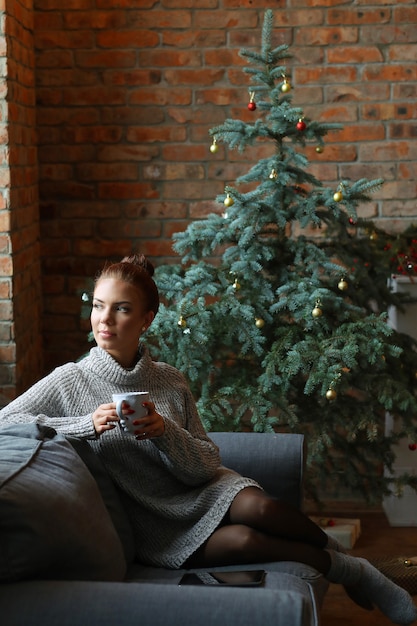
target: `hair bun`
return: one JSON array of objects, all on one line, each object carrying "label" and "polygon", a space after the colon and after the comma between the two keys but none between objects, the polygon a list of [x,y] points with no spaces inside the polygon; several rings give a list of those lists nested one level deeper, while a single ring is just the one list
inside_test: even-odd
[{"label": "hair bun", "polygon": [[121,262],[124,263],[130,263],[144,270],[152,277],[154,274],[154,267],[152,263],[142,254],[135,254],[133,255],[124,257]]}]

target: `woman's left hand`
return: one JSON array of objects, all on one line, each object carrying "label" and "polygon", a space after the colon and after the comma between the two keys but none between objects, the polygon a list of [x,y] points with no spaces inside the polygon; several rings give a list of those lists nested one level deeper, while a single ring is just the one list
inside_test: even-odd
[{"label": "woman's left hand", "polygon": [[163,417],[155,411],[155,407],[153,403],[149,401],[143,403],[143,406],[147,408],[148,414],[141,418],[133,420],[132,424],[139,429],[135,431],[135,436],[137,440],[149,439],[162,436],[165,431],[165,423]]}]

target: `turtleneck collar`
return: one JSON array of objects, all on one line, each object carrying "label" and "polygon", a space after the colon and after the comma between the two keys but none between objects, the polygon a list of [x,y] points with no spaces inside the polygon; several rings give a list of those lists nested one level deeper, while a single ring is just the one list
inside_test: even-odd
[{"label": "turtleneck collar", "polygon": [[85,363],[92,372],[100,378],[104,379],[116,385],[137,386],[139,379],[143,384],[150,375],[150,367],[152,362],[147,347],[139,343],[138,350],[138,360],[134,367],[127,369],[122,367],[113,357],[100,347],[93,347],[90,351]]}]

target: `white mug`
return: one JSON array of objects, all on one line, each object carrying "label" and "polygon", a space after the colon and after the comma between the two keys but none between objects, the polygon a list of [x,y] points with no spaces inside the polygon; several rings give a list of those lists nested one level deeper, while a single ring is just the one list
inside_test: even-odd
[{"label": "white mug", "polygon": [[[116,402],[116,411],[120,420],[120,426],[124,431],[134,435],[139,429],[138,425],[133,425],[133,421],[146,416],[148,412],[147,408],[143,406],[143,402],[149,401],[149,392],[127,392],[125,393],[113,394],[112,397],[113,401]],[[123,414],[122,409],[123,402],[126,402],[134,413],[129,415]]]}]

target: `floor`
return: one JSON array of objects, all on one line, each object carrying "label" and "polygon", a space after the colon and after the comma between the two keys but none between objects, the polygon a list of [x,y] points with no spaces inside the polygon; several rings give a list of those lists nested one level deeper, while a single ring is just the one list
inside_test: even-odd
[{"label": "floor", "polygon": [[[417,527],[405,528],[391,528],[383,512],[360,513],[362,512],[326,512],[327,517],[357,518],[361,519],[361,535],[350,553],[357,556],[362,556],[369,559],[390,556],[400,557],[399,556],[412,557],[417,556]],[[365,611],[353,603],[346,595],[342,587],[337,585],[331,585],[325,599],[322,611],[322,626],[392,626],[392,622],[385,617],[376,609],[371,612]],[[413,597],[417,605],[417,596]]]}]

